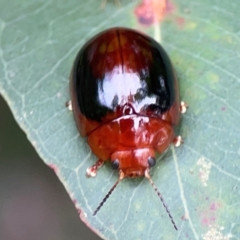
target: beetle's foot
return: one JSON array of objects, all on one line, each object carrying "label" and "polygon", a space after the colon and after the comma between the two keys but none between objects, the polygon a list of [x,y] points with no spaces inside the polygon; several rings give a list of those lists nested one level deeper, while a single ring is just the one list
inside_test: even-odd
[{"label": "beetle's foot", "polygon": [[66,102],[65,106],[71,111],[72,111],[72,104],[71,100],[70,100]]},{"label": "beetle's foot", "polygon": [[173,139],[173,144],[175,147],[179,147],[183,142],[183,141],[181,136],[178,136]]},{"label": "beetle's foot", "polygon": [[86,176],[89,177],[95,177],[99,168],[101,168],[104,163],[104,161],[100,159],[94,164],[94,165],[88,168],[87,168],[86,172]]},{"label": "beetle's foot", "polygon": [[181,101],[180,107],[180,111],[182,114],[186,112],[188,107],[188,106],[185,102]]}]

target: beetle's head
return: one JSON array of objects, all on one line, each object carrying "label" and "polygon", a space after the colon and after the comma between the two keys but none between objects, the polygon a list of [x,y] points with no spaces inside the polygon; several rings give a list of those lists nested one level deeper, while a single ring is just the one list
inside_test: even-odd
[{"label": "beetle's head", "polygon": [[175,229],[177,230],[176,225],[169,211],[161,194],[150,177],[149,172],[150,168],[154,166],[156,162],[154,150],[149,148],[142,149],[128,150],[114,152],[111,156],[111,161],[113,169],[118,169],[119,173],[119,177],[115,184],[112,187],[99,205],[94,212],[93,215],[95,215],[100,209],[112,193],[117,186],[121,180],[127,177],[138,177],[145,176],[150,182],[152,186],[162,202],[168,214]]},{"label": "beetle's head", "polygon": [[137,177],[144,176],[147,169],[154,166],[156,162],[155,157],[155,153],[153,149],[149,148],[142,148],[144,149],[127,150],[114,152],[111,156],[111,160],[112,168],[115,169],[119,170],[120,173],[125,177]]}]

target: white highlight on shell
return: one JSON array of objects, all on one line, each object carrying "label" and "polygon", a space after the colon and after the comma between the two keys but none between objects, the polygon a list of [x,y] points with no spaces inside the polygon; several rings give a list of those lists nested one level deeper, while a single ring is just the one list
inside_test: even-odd
[{"label": "white highlight on shell", "polygon": [[[123,105],[128,102],[132,101],[128,99],[131,95],[133,101],[137,103],[134,104],[134,110],[138,112],[143,106],[151,104],[155,104],[157,101],[157,96],[153,95],[154,96],[146,96],[140,101],[136,101],[135,96],[139,90],[144,89],[146,90],[147,88],[146,84],[140,78],[139,74],[131,72],[125,69],[122,69],[121,65],[115,67],[111,72],[105,74],[104,80],[98,80],[99,84],[98,85],[98,99],[101,104],[111,109],[113,108],[113,101],[116,96],[118,97],[117,102],[118,105]],[[142,71],[146,71],[143,68]]]}]

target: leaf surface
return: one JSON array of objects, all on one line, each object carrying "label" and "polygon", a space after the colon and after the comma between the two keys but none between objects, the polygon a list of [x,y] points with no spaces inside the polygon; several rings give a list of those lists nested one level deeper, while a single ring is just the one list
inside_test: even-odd
[{"label": "leaf surface", "polygon": [[[158,162],[152,172],[152,178],[163,195],[179,229],[175,231],[160,201],[146,179],[129,179],[123,180],[96,216],[92,216],[93,211],[117,179],[118,175],[106,164],[98,173],[97,178],[87,179],[84,171],[96,161],[84,139],[80,137],[76,129],[72,114],[64,105],[69,99],[68,79],[73,60],[81,46],[92,36],[100,31],[113,26],[124,26],[139,29],[134,13],[137,2],[121,1],[121,7],[117,7],[114,2],[109,1],[104,9],[100,9],[101,1],[65,1],[61,0],[43,1],[10,1],[2,0],[0,4],[0,92],[6,99],[17,121],[44,161],[54,169],[79,210],[81,218],[89,227],[103,238],[112,240],[153,239],[218,239],[225,240],[233,236],[236,240],[240,235],[239,208],[240,190],[239,186],[240,178],[240,131],[239,127],[240,113],[240,59],[240,33],[239,4],[225,0],[213,1],[196,1],[178,0],[174,6],[176,11],[161,24],[162,43],[168,52],[176,69],[179,79],[182,99],[188,103],[189,109],[182,119],[181,125],[178,131],[184,139],[184,145],[176,149],[171,148]],[[153,31],[147,30],[150,34],[154,35]]]}]

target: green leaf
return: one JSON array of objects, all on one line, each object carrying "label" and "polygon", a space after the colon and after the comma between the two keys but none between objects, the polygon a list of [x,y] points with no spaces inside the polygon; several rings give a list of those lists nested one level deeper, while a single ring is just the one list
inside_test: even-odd
[{"label": "green leaf", "polygon": [[240,235],[239,207],[240,191],[239,185],[240,179],[240,131],[239,127],[240,113],[239,93],[240,89],[240,46],[239,34],[240,30],[239,7],[237,3],[225,0],[213,1],[197,1],[177,0],[176,11],[161,25],[162,43],[169,53],[176,68],[179,77],[182,99],[188,103],[190,109],[183,117],[179,132],[184,139],[184,145],[176,149],[171,148],[152,171],[152,177],[157,187],[161,191],[179,229],[175,231],[166,212],[147,179],[126,179],[122,181],[96,216],[91,215],[118,177],[107,164],[99,171],[96,178],[88,179],[85,175],[86,168],[92,165],[96,160],[86,143],[86,139],[82,139],[76,129],[72,114],[64,105],[69,99],[68,79],[73,59],[80,48],[91,36],[104,29],[114,26],[126,26],[139,29],[134,13],[137,2],[121,1],[121,7],[117,7],[114,2],[109,1],[104,9],[100,9],[101,1],[65,1],[61,0],[43,1],[10,1],[2,0],[0,4],[0,93],[4,96],[11,108],[18,123],[23,129],[43,160],[54,169],[80,212],[80,216],[87,225],[104,239],[118,240],[147,239],[229,239],[232,235],[236,240]]}]

